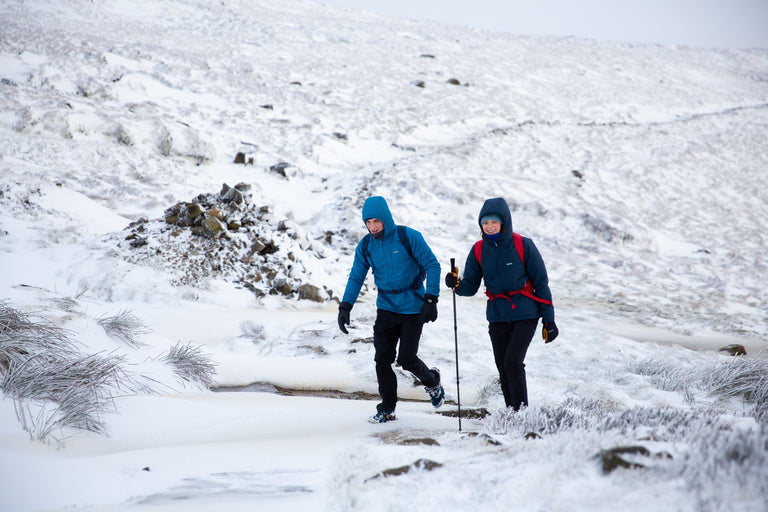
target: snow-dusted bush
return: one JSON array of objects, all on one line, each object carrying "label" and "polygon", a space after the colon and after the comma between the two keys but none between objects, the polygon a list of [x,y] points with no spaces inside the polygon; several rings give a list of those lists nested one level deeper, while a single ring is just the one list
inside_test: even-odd
[{"label": "snow-dusted bush", "polygon": [[[663,463],[657,454],[641,464],[657,478],[680,478],[697,499],[699,511],[714,512],[731,510],[764,511],[768,494],[768,426],[746,419],[739,421],[712,408],[687,409],[638,407],[626,410],[617,410],[605,402],[588,398],[569,398],[559,405],[522,408],[518,413],[510,409],[500,411],[484,422],[484,430],[492,435],[522,438],[532,432],[545,437],[573,431],[596,432],[612,443],[621,440],[629,445],[638,446],[649,443],[673,443],[676,449],[674,457],[664,452]],[[762,363],[739,364],[724,363],[721,375],[711,375],[714,382],[736,394],[742,380],[749,381],[748,388],[753,395],[753,380],[760,381],[759,377],[744,378]],[[731,385],[724,384],[724,380],[736,382]],[[595,451],[604,448],[596,444]]]},{"label": "snow-dusted bush", "polygon": [[690,402],[693,403],[693,391],[697,389],[712,396],[724,399],[741,399],[753,409],[752,413],[757,420],[763,423],[768,423],[768,361],[756,358],[734,357],[712,364],[693,366],[668,360],[646,359],[632,364],[629,369],[631,372],[647,376],[652,385],[666,391],[682,391]]},{"label": "snow-dusted bush", "polygon": [[145,345],[136,339],[142,334],[149,332],[144,323],[130,311],[121,311],[116,315],[108,317],[103,317],[98,320],[98,324],[103,327],[105,331],[108,335],[121,340],[131,347],[137,347]]},{"label": "snow-dusted bush", "polygon": [[0,303],[0,371],[2,375],[0,390],[14,401],[17,416],[23,427],[33,439],[44,441],[52,439],[59,443],[63,442],[66,428],[74,428],[100,433],[106,433],[106,427],[101,417],[102,413],[112,410],[114,391],[123,388],[132,388],[136,385],[123,370],[123,361],[122,357],[94,355],[82,356],[66,331],[41,321],[33,322],[25,315],[4,303]]},{"label": "snow-dusted bush", "polygon": [[94,355],[73,359],[56,359],[38,355],[29,359],[25,364],[12,366],[2,383],[3,392],[14,398],[17,415],[23,427],[33,439],[44,440],[51,438],[60,443],[64,440],[57,434],[68,427],[105,434],[106,427],[101,417],[103,413],[114,410],[113,391],[129,380],[123,370],[123,359],[119,357],[106,357]]},{"label": "snow-dusted bush", "polygon": [[161,358],[162,361],[171,366],[176,374],[183,379],[190,382],[197,382],[208,388],[212,386],[215,373],[215,364],[211,362],[209,358],[204,355],[200,347],[192,346],[191,343],[183,344],[179,342],[171,348],[167,354]]},{"label": "snow-dusted bush", "polygon": [[762,425],[757,428],[743,429],[720,429],[702,428],[692,436],[688,450],[675,467],[675,471],[682,476],[687,485],[694,493],[698,502],[697,510],[704,512],[713,512],[739,510],[745,512],[761,512],[768,508],[768,427]]},{"label": "snow-dusted bush", "polygon": [[741,399],[752,406],[755,418],[760,422],[768,424],[768,361],[762,359],[739,357],[735,357],[703,370],[701,374],[702,387],[710,394],[727,398],[736,398]]},{"label": "snow-dusted bush", "polygon": [[77,352],[66,331],[62,329],[43,322],[32,322],[27,316],[10,306],[5,302],[0,302],[0,371],[6,374],[12,365],[24,363],[32,354],[44,353],[53,358],[68,358],[74,356]]}]

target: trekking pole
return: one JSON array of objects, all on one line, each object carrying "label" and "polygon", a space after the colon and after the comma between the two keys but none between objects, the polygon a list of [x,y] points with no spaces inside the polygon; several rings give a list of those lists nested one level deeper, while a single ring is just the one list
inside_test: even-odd
[{"label": "trekking pole", "polygon": [[[457,324],[456,301],[456,296],[455,289],[452,289],[453,297],[453,313],[454,327],[455,349],[456,372],[457,392],[458,414],[458,418],[459,432],[461,432],[461,414],[460,391],[460,383],[458,357],[458,345]],[[450,262],[451,268],[451,272],[458,274],[458,270],[455,266],[455,258],[451,258]]]}]

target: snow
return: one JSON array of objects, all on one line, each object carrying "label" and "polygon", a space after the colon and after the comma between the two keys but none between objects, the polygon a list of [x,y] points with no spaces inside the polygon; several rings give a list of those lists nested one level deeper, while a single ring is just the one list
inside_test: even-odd
[{"label": "snow", "polygon": [[[750,359],[764,359],[768,345],[768,292],[765,285],[768,214],[768,50],[707,49],[498,34],[440,24],[389,18],[302,1],[159,2],[26,0],[0,3],[0,207],[0,298],[17,310],[67,329],[86,353],[124,355],[128,373],[152,384],[152,392],[115,391],[114,410],[103,413],[108,435],[69,429],[62,443],[33,441],[23,429],[10,396],[0,399],[0,492],[4,511],[254,510],[359,510],[442,509],[609,511],[764,510],[768,505],[757,481],[768,473],[759,452],[733,468],[712,449],[718,482],[694,470],[701,426],[692,419],[685,436],[669,425],[594,428],[600,418],[657,408],[705,418],[711,405],[725,432],[752,441],[766,431],[744,400],[712,396],[692,381],[678,387],[637,369],[645,362],[695,376],[733,360],[717,350],[732,343],[743,344]],[[516,230],[534,239],[548,267],[561,336],[552,344],[533,341],[526,360],[531,408],[517,419],[505,417],[487,334],[484,297],[455,298],[462,409],[488,409],[488,418],[458,420],[432,411],[422,387],[399,370],[398,420],[380,426],[367,423],[377,402],[371,338],[376,296],[371,282],[352,312],[350,336],[338,332],[335,300],[321,303],[269,294],[261,298],[225,275],[183,281],[181,269],[128,246],[128,225],[145,217],[150,233],[159,233],[167,207],[218,191],[226,184],[249,183],[252,205],[270,207],[263,224],[276,233],[282,262],[294,257],[292,268],[276,268],[277,279],[295,279],[341,295],[356,243],[364,232],[359,210],[368,195],[386,196],[396,221],[421,231],[444,267],[452,257],[461,268],[478,233],[477,214],[486,197],[506,197]],[[442,372],[449,411],[456,409],[457,388],[452,296],[442,288],[437,322],[425,326],[419,355]],[[159,359],[179,342],[198,346],[216,364],[215,391],[180,378]],[[602,473],[594,457],[603,449],[638,444],[673,457],[641,460],[649,469]],[[514,429],[556,409],[583,415],[593,428],[562,428],[531,441]],[[109,337],[97,321],[129,310],[148,327],[136,348]],[[388,477],[376,475],[423,458],[443,465]],[[433,438],[440,446],[396,443],[419,438]],[[250,166],[232,163],[238,151],[254,159]],[[268,169],[282,161],[291,164],[282,176]]]}]

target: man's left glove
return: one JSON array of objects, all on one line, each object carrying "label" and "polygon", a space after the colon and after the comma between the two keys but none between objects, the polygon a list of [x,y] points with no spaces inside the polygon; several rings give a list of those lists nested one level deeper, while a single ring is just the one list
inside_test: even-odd
[{"label": "man's left glove", "polygon": [[344,334],[349,334],[345,326],[350,324],[350,312],[353,306],[347,302],[341,302],[339,306],[338,321],[338,325],[340,329]]},{"label": "man's left glove", "polygon": [[543,322],[542,336],[545,342],[546,343],[553,342],[558,335],[559,331],[554,321],[549,322]]},{"label": "man's left glove", "polygon": [[424,303],[422,306],[420,314],[420,318],[423,323],[434,321],[437,319],[437,307],[438,297],[430,294],[425,294],[424,299]]}]

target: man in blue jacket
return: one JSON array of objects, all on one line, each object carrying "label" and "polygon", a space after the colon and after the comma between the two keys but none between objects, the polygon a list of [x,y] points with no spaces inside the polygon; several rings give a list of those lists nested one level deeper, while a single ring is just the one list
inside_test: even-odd
[{"label": "man in blue jacket", "polygon": [[468,254],[463,277],[459,279],[457,270],[453,269],[445,276],[445,284],[461,296],[473,296],[478,290],[482,279],[485,283],[487,300],[486,314],[495,362],[500,378],[500,383],[506,406],[517,410],[528,404],[527,386],[524,360],[540,317],[543,321],[543,336],[546,343],[553,341],[558,336],[547,273],[544,262],[533,240],[513,233],[510,210],[505,200],[499,197],[488,199],[484,202],[478,217],[482,238]]},{"label": "man in blue jacket", "polygon": [[392,366],[396,359],[403,369],[412,373],[424,385],[434,408],[440,407],[444,400],[444,391],[440,381],[440,371],[436,368],[429,368],[418,356],[419,341],[424,323],[436,320],[440,275],[440,265],[419,231],[395,224],[385,199],[374,195],[365,201],[362,211],[362,218],[369,232],[357,245],[353,264],[338,313],[338,324],[341,331],[347,335],[346,325],[350,325],[350,312],[359,295],[369,269],[373,271],[375,285],[378,289],[376,321],[373,328],[376,370],[379,391],[382,401],[377,406],[377,412],[369,421],[379,423],[394,420],[397,397],[397,378]]}]

